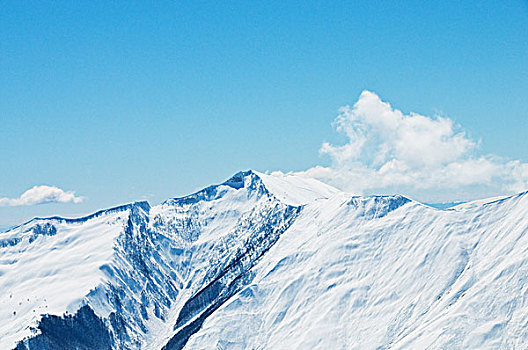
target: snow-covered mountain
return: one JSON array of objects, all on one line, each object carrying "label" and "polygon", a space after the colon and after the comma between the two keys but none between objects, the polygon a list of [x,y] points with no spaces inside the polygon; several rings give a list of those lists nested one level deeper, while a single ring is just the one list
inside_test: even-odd
[{"label": "snow-covered mountain", "polygon": [[0,349],[357,349],[528,348],[528,192],[496,200],[467,203],[442,211],[397,195],[363,197],[351,196],[315,180],[289,175],[268,175],[249,170],[237,174],[227,181],[182,198],[174,198],[152,208],[147,202],[137,202],[76,219],[58,218],[36,219],[0,234]]}]

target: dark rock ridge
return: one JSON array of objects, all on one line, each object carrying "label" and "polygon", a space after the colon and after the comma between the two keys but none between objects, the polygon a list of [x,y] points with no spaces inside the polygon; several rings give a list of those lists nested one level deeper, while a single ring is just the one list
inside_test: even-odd
[{"label": "dark rock ridge", "polygon": [[83,306],[77,311],[75,315],[56,316],[52,315],[45,315],[40,321],[37,328],[40,334],[21,342],[17,345],[16,350],[40,349],[53,350],[63,350],[68,349],[87,350],[100,349],[111,350],[114,343],[111,335],[108,329],[100,318],[96,316],[92,309],[88,306]]}]

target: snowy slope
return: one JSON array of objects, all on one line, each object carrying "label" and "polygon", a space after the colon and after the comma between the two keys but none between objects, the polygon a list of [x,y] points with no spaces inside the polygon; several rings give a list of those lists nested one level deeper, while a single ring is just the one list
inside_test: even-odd
[{"label": "snowy slope", "polygon": [[307,204],[315,201],[327,199],[339,192],[337,189],[321,182],[311,178],[305,178],[291,174],[285,174],[277,172],[270,175],[255,171],[253,171],[261,180],[268,191],[269,191],[278,199],[284,203],[296,206]]},{"label": "snowy slope", "polygon": [[43,313],[58,314],[75,312],[79,307],[81,299],[105,277],[100,268],[110,261],[113,253],[113,242],[123,227],[130,207],[126,206],[104,213],[99,213],[91,217],[76,220],[52,219],[35,219],[0,236],[0,349],[7,349],[26,336],[32,334],[29,328]]},{"label": "snowy slope", "polygon": [[0,234],[0,348],[39,349],[288,349],[324,348],[341,349],[427,348],[527,348],[527,270],[528,193],[492,201],[478,201],[441,211],[400,196],[353,197],[317,181],[288,174],[267,174],[251,171],[240,172],[225,182],[182,198],[175,198],[153,207],[141,202],[103,211],[82,219],[37,219]]},{"label": "snowy slope", "polygon": [[321,348],[344,349],[376,349],[511,348],[524,349],[528,347],[527,325],[528,321],[528,194],[523,194],[465,210],[441,211],[398,197],[355,198],[343,195],[307,206],[297,220],[255,268],[255,279],[205,322],[201,330],[191,337],[186,349],[201,349],[213,344],[222,349],[304,349]]}]

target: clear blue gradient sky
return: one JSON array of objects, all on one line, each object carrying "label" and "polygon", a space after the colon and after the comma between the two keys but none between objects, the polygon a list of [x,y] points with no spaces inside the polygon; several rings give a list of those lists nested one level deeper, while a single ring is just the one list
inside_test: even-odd
[{"label": "clear blue gradient sky", "polygon": [[153,204],[220,181],[243,169],[299,171],[329,161],[317,153],[323,141],[341,142],[331,126],[340,106],[354,103],[364,89],[369,89],[405,112],[448,115],[475,140],[481,140],[480,151],[528,162],[528,3],[524,1],[342,1],[205,2],[201,1],[6,1],[0,2],[0,197],[14,198],[35,185],[53,185],[85,197],[84,202],[0,208],[0,226],[14,225],[34,216],[62,215],[73,216],[135,200],[148,199]]}]

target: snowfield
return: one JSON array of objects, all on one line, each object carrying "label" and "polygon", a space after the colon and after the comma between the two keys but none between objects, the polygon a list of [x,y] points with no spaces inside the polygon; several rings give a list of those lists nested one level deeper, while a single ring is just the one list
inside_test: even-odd
[{"label": "snowfield", "polygon": [[155,207],[141,201],[78,219],[51,218],[34,220],[0,234],[0,349],[262,349],[528,349],[528,193],[466,203],[442,211],[398,195],[361,197],[347,194],[314,180],[291,175],[239,172],[223,184],[212,186],[186,197],[171,199]]}]

